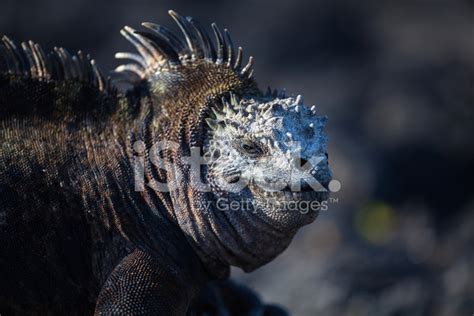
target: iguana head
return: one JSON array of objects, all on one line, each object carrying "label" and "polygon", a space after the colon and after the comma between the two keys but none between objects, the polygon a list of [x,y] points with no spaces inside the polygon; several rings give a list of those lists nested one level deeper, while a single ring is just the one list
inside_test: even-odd
[{"label": "iguana head", "polygon": [[304,103],[302,97],[275,98],[267,97],[237,100],[234,95],[229,102],[223,101],[224,106],[213,113],[207,120],[210,131],[206,145],[205,152],[209,162],[208,178],[214,194],[218,197],[220,203],[215,204],[217,208],[230,207],[231,203],[240,206],[240,211],[252,212],[275,227],[284,231],[290,231],[309,223],[315,219],[323,201],[327,199],[328,194],[326,188],[331,178],[326,151],[326,139],[322,131],[327,118],[316,115],[314,106],[309,109]]}]

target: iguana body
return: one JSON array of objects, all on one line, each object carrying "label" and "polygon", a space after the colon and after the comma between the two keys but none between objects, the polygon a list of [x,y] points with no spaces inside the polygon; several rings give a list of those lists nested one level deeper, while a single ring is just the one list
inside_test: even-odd
[{"label": "iguana body", "polygon": [[[228,277],[230,264],[240,266],[249,271],[269,261],[287,246],[300,223],[287,229],[272,229],[272,223],[245,216],[242,222],[221,212],[203,212],[200,202],[214,201],[213,192],[202,192],[191,186],[192,175],[179,159],[189,155],[193,146],[208,147],[209,131],[206,121],[211,110],[223,105],[221,99],[230,93],[244,99],[264,98],[251,76],[251,64],[240,67],[241,55],[235,55],[232,44],[218,30],[216,50],[194,21],[171,13],[186,35],[186,43],[163,28],[148,24],[157,32],[138,35],[126,27],[122,33],[135,44],[141,55],[124,54],[139,63],[122,66],[119,70],[127,74],[124,78],[134,86],[125,96],[103,79],[95,64],[80,54],[73,58],[60,48],[47,58],[36,44],[25,44],[22,51],[5,37],[1,46],[0,61],[0,270],[0,313],[7,314],[121,314],[180,315],[198,312],[204,288],[209,288],[209,281]],[[151,149],[159,141],[173,142],[177,147],[161,152],[171,168],[160,168],[154,164]],[[171,192],[162,192],[146,184],[137,189],[137,170],[141,171],[145,182],[176,183],[178,188]],[[251,307],[262,312],[264,308],[256,303]],[[322,182],[328,182],[328,172]],[[177,172],[185,176],[178,179]]]}]

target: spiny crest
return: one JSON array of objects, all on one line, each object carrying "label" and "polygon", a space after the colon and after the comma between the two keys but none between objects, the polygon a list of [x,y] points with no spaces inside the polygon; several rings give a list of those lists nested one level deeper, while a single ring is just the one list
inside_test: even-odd
[{"label": "spiny crest", "polygon": [[303,98],[300,94],[295,98],[291,97],[280,99],[268,99],[264,98],[259,100],[251,99],[243,99],[239,101],[234,94],[230,94],[229,99],[223,98],[221,108],[214,107],[210,116],[206,121],[213,135],[220,137],[230,136],[229,134],[245,136],[250,135],[270,147],[287,147],[297,142],[305,144],[309,141],[315,143],[310,145],[325,147],[327,139],[323,134],[323,130],[327,117],[316,115],[316,106],[307,107],[304,103]]},{"label": "spiny crest", "polygon": [[208,34],[198,22],[191,17],[183,17],[170,9],[169,14],[176,23],[184,35],[184,39],[178,36],[163,26],[146,22],[141,24],[152,32],[138,31],[126,25],[121,31],[121,34],[134,45],[139,54],[118,52],[115,57],[119,59],[127,59],[133,62],[122,65],[114,69],[118,73],[125,74],[125,80],[131,83],[149,78],[158,72],[175,69],[181,65],[192,64],[199,61],[225,65],[234,70],[241,76],[249,79],[253,73],[252,65],[253,61],[252,56],[246,65],[242,68],[243,51],[241,47],[235,48],[227,28],[222,32],[215,23],[212,24],[215,40],[214,44]]},{"label": "spiny crest", "polygon": [[55,47],[53,51],[47,54],[43,50],[40,45],[31,41],[21,43],[21,49],[15,43],[4,35],[0,42],[0,73],[23,78],[30,78],[40,80],[54,80],[58,81],[73,80],[92,85],[96,87],[101,91],[108,91],[113,88],[109,80],[106,81],[95,61],[89,55],[85,55],[80,51],[75,55],[71,55],[66,49]]},{"label": "spiny crest", "polygon": [[316,122],[321,128],[324,124],[324,118],[316,116],[316,106],[314,105],[309,108],[304,105],[303,97],[299,94],[296,98],[290,97],[281,99],[277,98],[269,100],[265,98],[259,100],[253,99],[243,99],[239,101],[235,94],[230,93],[228,98],[222,97],[222,107],[214,106],[212,109],[212,116],[206,119],[211,128],[217,127],[221,123],[228,123],[232,121],[238,122],[244,126],[251,122],[255,122],[262,126],[268,125],[275,126],[276,122],[280,120],[285,116],[292,115],[306,116],[306,121],[308,121],[308,126],[314,127]]}]

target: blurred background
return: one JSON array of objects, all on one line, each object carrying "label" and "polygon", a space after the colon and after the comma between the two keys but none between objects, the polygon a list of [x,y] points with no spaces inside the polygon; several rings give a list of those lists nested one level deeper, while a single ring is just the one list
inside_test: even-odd
[{"label": "blurred background", "polygon": [[196,18],[205,25],[215,22],[231,31],[235,43],[255,57],[255,74],[261,87],[286,88],[289,93],[304,94],[306,103],[317,105],[321,114],[329,115],[327,132],[330,137],[330,162],[335,178],[342,183],[341,191],[333,194],[329,210],[321,213],[317,222],[301,230],[288,250],[273,262],[249,275],[234,270],[234,277],[257,291],[265,301],[281,304],[295,315],[472,315],[474,311],[474,200],[472,181],[474,171],[474,1],[359,1],[301,0],[227,1],[137,0],[133,1],[45,0],[40,1],[2,0],[0,4],[0,31],[18,42],[31,39],[42,44],[45,49],[62,46],[74,52],[80,49],[91,54],[107,72],[119,64],[113,59],[114,52],[134,50],[117,32],[125,24],[138,27],[142,21],[156,22],[177,30],[167,15],[168,8]]}]

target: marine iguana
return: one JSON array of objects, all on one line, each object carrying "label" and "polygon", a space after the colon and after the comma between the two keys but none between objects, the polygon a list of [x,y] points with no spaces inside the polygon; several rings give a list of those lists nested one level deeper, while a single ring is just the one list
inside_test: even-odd
[{"label": "marine iguana", "polygon": [[[269,316],[272,309],[259,303],[249,303],[254,297],[245,290],[224,281],[229,275],[231,265],[249,272],[272,260],[287,247],[298,228],[313,221],[319,212],[301,206],[327,199],[326,187],[331,178],[323,132],[325,117],[317,116],[314,107],[306,107],[301,96],[289,97],[278,91],[261,92],[253,77],[252,58],[242,67],[243,48],[235,49],[227,29],[222,31],[213,23],[214,42],[197,21],[169,11],[184,36],[179,37],[165,27],[144,22],[145,32],[126,27],[120,31],[140,53],[117,53],[116,57],[133,61],[117,68],[115,81],[106,80],[94,61],[80,51],[74,57],[61,47],[46,55],[40,46],[30,41],[19,46],[4,36],[0,48],[0,314],[8,314],[197,315],[204,312],[220,314],[210,291],[223,292],[224,305],[232,301],[241,314],[258,312]],[[131,88],[123,94],[113,82],[125,82]]]}]

